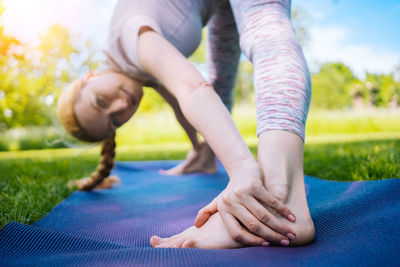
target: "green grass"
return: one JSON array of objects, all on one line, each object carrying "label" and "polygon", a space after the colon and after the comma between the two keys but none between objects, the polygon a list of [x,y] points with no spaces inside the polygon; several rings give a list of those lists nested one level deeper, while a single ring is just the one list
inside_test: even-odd
[{"label": "green grass", "polygon": [[[96,166],[98,158],[98,147],[81,149],[57,149],[15,152],[0,152],[0,228],[12,221],[28,224],[35,222],[44,216],[58,203],[73,192],[65,186],[68,180],[79,178],[89,175]],[[372,180],[385,178],[400,177],[400,138],[391,140],[355,141],[320,143],[310,143],[305,146],[305,174],[332,180],[352,181],[363,180]],[[190,145],[161,144],[163,145],[144,145],[133,147],[120,147],[117,151],[117,160],[154,160],[183,159]],[[255,155],[256,146],[251,144],[250,148]]]},{"label": "green grass", "polygon": [[[400,177],[400,111],[379,110],[364,112],[345,111],[327,112],[314,110],[309,114],[305,151],[305,174],[327,179],[347,181],[368,180],[396,177]],[[96,168],[100,148],[93,146],[82,146],[77,149],[58,149],[0,152],[0,227],[11,221],[31,224],[44,216],[58,203],[73,192],[65,186],[67,181],[87,176]],[[154,114],[140,113],[119,130],[117,136],[117,160],[154,160],[183,159],[190,147],[184,132],[179,126],[169,110]],[[57,139],[60,135],[56,130],[49,128],[26,128],[0,133],[0,150],[5,147],[17,150],[23,148],[44,148],[50,142]],[[233,117],[252,152],[256,154],[257,139],[255,135],[256,129],[255,108],[247,106],[236,106]],[[63,144],[53,144],[53,146],[59,147]]]},{"label": "green grass", "polygon": [[[312,110],[309,115],[306,128],[306,143],[321,143],[343,141],[347,141],[379,139],[395,139],[400,138],[400,110],[374,110],[359,112],[350,110],[344,111],[324,111]],[[149,114],[140,114],[136,115],[118,131],[117,142],[119,146],[135,147],[136,145],[143,144],[182,143],[187,142],[187,138],[181,127],[179,126],[171,112],[165,111],[161,113]],[[234,108],[233,117],[242,135],[248,144],[253,145],[257,143],[256,132],[256,118],[255,107],[248,105],[239,105]]]}]

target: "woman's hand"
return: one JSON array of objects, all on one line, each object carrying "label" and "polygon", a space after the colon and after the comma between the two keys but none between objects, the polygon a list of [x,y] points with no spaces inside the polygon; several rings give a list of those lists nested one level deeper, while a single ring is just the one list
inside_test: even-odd
[{"label": "woman's hand", "polygon": [[245,245],[259,245],[265,241],[283,245],[288,245],[290,240],[295,239],[295,233],[291,228],[286,225],[281,223],[272,213],[275,211],[284,217],[293,222],[295,218],[292,212],[281,202],[265,189],[261,175],[258,166],[249,167],[249,165],[236,170],[225,190],[220,193],[210,204],[200,210],[195,222],[195,227],[201,227],[213,213],[219,211],[227,229],[233,239]]},{"label": "woman's hand", "polygon": [[193,148],[187,155],[185,161],[178,165],[168,170],[160,170],[159,173],[166,175],[178,175],[188,173],[198,172],[207,173],[216,173],[216,162],[215,155],[212,150],[207,143],[201,143],[197,145],[199,146]]}]

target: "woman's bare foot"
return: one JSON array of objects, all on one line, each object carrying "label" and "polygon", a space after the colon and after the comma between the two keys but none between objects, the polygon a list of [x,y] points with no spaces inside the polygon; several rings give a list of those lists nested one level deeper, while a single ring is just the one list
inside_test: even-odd
[{"label": "woman's bare foot", "polygon": [[[290,241],[290,245],[304,245],[313,241],[315,232],[314,225],[310,215],[305,192],[303,168],[303,142],[300,137],[292,133],[284,131],[266,131],[259,136],[258,153],[258,161],[264,177],[264,184],[269,192],[286,204],[291,211],[295,214],[296,218],[295,222],[291,222],[267,206],[266,208],[280,220],[296,232],[296,238]],[[153,247],[185,247],[208,248],[234,248],[242,246],[230,237],[220,216],[219,213],[215,213],[201,228],[190,227],[183,232],[170,238],[160,238],[156,236],[152,237],[150,242]]]},{"label": "woman's bare foot", "polygon": [[216,173],[216,166],[215,155],[212,150],[207,143],[201,143],[197,149],[192,149],[187,155],[185,161],[178,165],[168,170],[160,170],[159,173],[165,175],[179,175],[189,173],[199,172],[206,173]]},{"label": "woman's bare foot", "polygon": [[209,220],[201,228],[197,228],[193,226],[187,229],[181,233],[173,236],[169,238],[161,238],[157,236],[152,236],[150,240],[151,247],[162,248],[170,247],[175,248],[194,248],[213,249],[236,248],[241,247],[242,245],[233,240],[228,233],[222,220],[219,213],[216,213],[209,218]]},{"label": "woman's bare foot", "polygon": [[[152,246],[162,248],[168,247],[181,248],[179,247],[187,248],[189,247],[194,248],[217,249],[237,248],[242,246],[241,244],[233,240],[227,231],[219,213],[217,212],[209,218],[207,222],[200,228],[197,228],[193,226],[180,233],[169,238],[161,238],[157,236],[151,237],[150,242]],[[296,216],[296,221],[292,223],[270,209],[268,210],[272,213],[280,220],[294,230],[296,234],[296,239],[291,241],[290,245],[294,246],[307,244],[313,241],[314,237],[314,226],[307,206],[303,177],[295,177],[294,182],[289,191],[286,203],[288,207]],[[269,245],[267,242],[263,245]]]}]

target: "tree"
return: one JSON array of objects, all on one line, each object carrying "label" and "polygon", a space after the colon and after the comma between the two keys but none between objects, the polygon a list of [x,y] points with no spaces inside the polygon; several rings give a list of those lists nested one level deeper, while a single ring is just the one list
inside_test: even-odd
[{"label": "tree", "polygon": [[72,80],[79,76],[80,70],[94,68],[98,65],[93,56],[93,52],[88,41],[78,49],[77,41],[83,41],[76,37],[72,36],[66,28],[60,25],[52,25],[45,34],[40,37],[40,45],[35,47],[15,41],[14,37],[3,38],[3,40],[13,40],[12,45],[6,46],[7,50],[4,54],[0,54],[0,128],[8,128],[32,125],[51,125],[55,119],[55,106],[57,98],[63,87]]},{"label": "tree", "polygon": [[392,102],[394,98],[398,97],[400,89],[400,83],[396,82],[393,74],[386,75],[384,74],[377,74],[367,73],[365,81],[366,86],[368,90],[369,95],[368,100],[371,106],[378,107],[386,107]]},{"label": "tree", "polygon": [[311,106],[315,108],[326,109],[339,109],[351,107],[352,102],[351,85],[357,80],[350,68],[342,63],[328,63],[323,65],[318,73],[312,76],[312,99]]}]

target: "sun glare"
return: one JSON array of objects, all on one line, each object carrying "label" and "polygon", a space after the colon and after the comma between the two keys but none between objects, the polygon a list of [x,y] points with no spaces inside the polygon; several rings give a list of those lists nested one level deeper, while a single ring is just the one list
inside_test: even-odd
[{"label": "sun glare", "polygon": [[64,9],[62,2],[69,2],[67,1],[43,0],[2,0],[5,7],[5,12],[3,13],[1,21],[5,28],[6,33],[11,34],[21,41],[35,45],[38,41],[39,33],[45,32],[48,27],[55,23],[60,23],[67,26],[70,21],[71,23],[71,14],[69,14],[70,9]]}]

